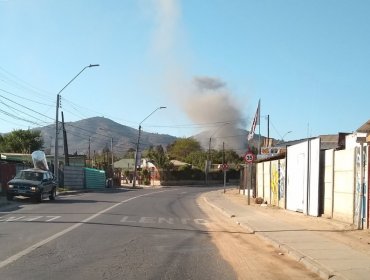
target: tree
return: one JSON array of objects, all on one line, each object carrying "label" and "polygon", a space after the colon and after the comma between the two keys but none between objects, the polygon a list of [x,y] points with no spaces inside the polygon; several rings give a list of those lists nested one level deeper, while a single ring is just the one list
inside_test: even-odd
[{"label": "tree", "polygon": [[198,152],[203,151],[199,142],[193,138],[180,138],[182,139],[178,139],[167,148],[169,155],[171,159],[176,159],[180,161],[186,161],[187,156],[192,153],[194,152]]},{"label": "tree", "polygon": [[160,145],[159,145],[154,148],[152,147],[151,146],[148,152],[148,157],[154,162],[158,169],[168,169],[166,168],[170,167],[170,161],[162,146]]},{"label": "tree", "polygon": [[161,145],[159,145],[154,148],[150,146],[148,153],[148,157],[153,161],[157,168],[159,172],[161,180],[165,180],[167,178],[166,175],[171,168],[172,165],[165,151]]},{"label": "tree", "polygon": [[133,148],[129,148],[125,154],[124,153],[124,158],[135,158],[135,154],[136,150]]},{"label": "tree", "polygon": [[4,152],[15,153],[31,153],[36,150],[39,150],[43,148],[44,142],[41,135],[41,131],[33,130],[14,130],[14,131],[1,137],[0,138],[0,151]]},{"label": "tree", "polygon": [[[243,161],[242,157],[241,157],[233,150],[226,150],[224,151],[225,161],[227,163],[236,163],[234,164],[240,163]],[[223,152],[221,149],[220,151],[213,152],[211,157],[213,162],[216,163],[222,163],[223,161]]]},{"label": "tree", "polygon": [[207,157],[207,153],[202,151],[195,151],[197,152],[192,152],[186,157],[185,162],[189,163],[193,166],[197,167],[199,169],[204,170]]}]

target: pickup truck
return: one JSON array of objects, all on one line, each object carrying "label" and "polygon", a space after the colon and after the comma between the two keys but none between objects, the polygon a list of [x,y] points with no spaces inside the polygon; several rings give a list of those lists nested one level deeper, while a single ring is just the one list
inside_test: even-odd
[{"label": "pickup truck", "polygon": [[7,195],[7,200],[12,200],[16,196],[20,196],[29,197],[33,199],[37,202],[42,202],[43,198],[47,197],[51,200],[55,200],[56,194],[57,185],[55,181],[54,176],[50,171],[36,168],[32,168],[19,171],[13,179],[8,182]]}]

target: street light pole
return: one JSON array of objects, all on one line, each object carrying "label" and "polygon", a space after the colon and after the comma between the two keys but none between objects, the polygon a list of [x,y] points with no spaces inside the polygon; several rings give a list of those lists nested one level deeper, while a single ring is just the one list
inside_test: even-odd
[{"label": "street light pole", "polygon": [[152,112],[145,118],[139,123],[138,139],[137,139],[135,157],[134,166],[133,183],[132,188],[136,187],[137,167],[138,165],[138,157],[140,141],[141,131],[141,124],[153,114],[158,110],[167,108],[163,106],[157,108]]},{"label": "street light pole", "polygon": [[91,64],[87,66],[86,66],[75,76],[59,91],[57,95],[56,110],[56,119],[55,126],[56,124],[55,137],[55,143],[54,162],[54,173],[56,180],[59,185],[58,179],[59,181],[59,173],[58,150],[59,143],[58,139],[59,127],[58,129],[59,122],[58,120],[60,103],[61,93],[64,89],[76,79],[85,69],[99,66],[99,64]]},{"label": "street light pole", "polygon": [[211,144],[212,138],[219,130],[220,129],[226,125],[230,124],[230,122],[226,122],[221,125],[221,126],[216,129],[210,137],[209,140],[209,145],[208,150],[207,161],[205,171],[205,182],[207,186],[208,184],[208,175],[210,166],[211,158]]},{"label": "street light pole", "polygon": [[275,144],[273,145],[275,146],[279,144],[284,142],[285,140],[284,141],[285,136],[292,132],[293,131],[289,131],[285,133],[281,138],[281,140],[280,140]]},{"label": "street light pole", "polygon": [[113,147],[113,137],[111,137],[111,159],[112,171],[114,175],[114,162]]}]

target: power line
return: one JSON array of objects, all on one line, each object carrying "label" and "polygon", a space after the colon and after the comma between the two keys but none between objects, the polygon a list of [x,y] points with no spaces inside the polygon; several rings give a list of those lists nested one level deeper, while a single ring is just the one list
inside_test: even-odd
[{"label": "power line", "polygon": [[[49,94],[51,94],[50,93],[44,90],[39,89],[27,82],[21,79],[15,75],[6,70],[2,67],[0,65],[0,70],[6,73],[7,75],[6,77],[3,73],[3,75],[8,81],[2,80],[5,82],[9,84],[9,81],[14,85],[19,88],[24,90],[31,91],[37,94],[43,98],[47,97],[46,96],[46,95],[39,93],[42,92]],[[24,84],[22,84],[15,80],[18,80],[22,82]],[[8,76],[14,77],[11,79]],[[48,96],[47,96],[48,98],[50,97]]]},{"label": "power line", "polygon": [[[49,119],[53,120],[53,118],[50,118],[50,117],[36,111],[26,106],[20,104],[2,95],[0,95],[0,97],[1,97],[11,102],[28,110],[40,115]],[[8,106],[10,107],[9,104]]]},{"label": "power line", "polygon": [[17,126],[22,126],[26,128],[28,126],[21,124],[15,123],[11,121],[6,119],[0,118],[0,120],[3,120],[5,122],[10,123]]},{"label": "power line", "polygon": [[27,113],[19,110],[15,108],[14,107],[9,105],[10,104],[5,104],[1,99],[0,102],[14,111],[16,111],[15,113],[19,112],[25,115],[35,119],[38,121],[42,122],[40,123],[45,123],[46,125],[47,121],[46,123],[45,121],[35,117],[30,114]]},{"label": "power line", "polygon": [[0,112],[4,113],[4,114],[13,118],[16,119],[23,121],[40,126],[40,124],[33,121],[22,118],[18,116],[14,115],[10,113],[0,109]]},{"label": "power line", "polygon": [[50,107],[54,106],[54,104],[50,103],[51,104],[47,104],[42,102],[37,101],[21,96],[14,93],[0,88],[0,91],[4,92],[11,95],[19,98],[25,100],[35,103],[42,105],[44,105]]}]

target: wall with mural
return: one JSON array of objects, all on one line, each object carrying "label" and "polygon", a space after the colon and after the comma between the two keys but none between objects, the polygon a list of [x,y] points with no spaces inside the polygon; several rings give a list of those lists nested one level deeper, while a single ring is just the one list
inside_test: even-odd
[{"label": "wall with mural", "polygon": [[370,170],[368,162],[369,156],[368,146],[364,146],[362,150],[360,146],[341,150],[332,149],[320,152],[320,146],[317,138],[307,142],[288,147],[288,158],[256,163],[257,196],[262,197],[265,202],[288,210],[299,211],[305,214],[315,216],[322,216],[355,225],[359,228],[369,228],[369,191],[368,180]]}]

